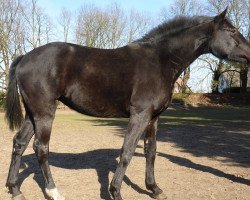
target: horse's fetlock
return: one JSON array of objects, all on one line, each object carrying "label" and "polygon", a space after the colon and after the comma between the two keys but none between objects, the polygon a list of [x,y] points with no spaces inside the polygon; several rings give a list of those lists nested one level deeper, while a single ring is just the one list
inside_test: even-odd
[{"label": "horse's fetlock", "polygon": [[11,189],[11,188],[15,186],[15,183],[13,183],[9,180],[8,179],[5,185],[5,187],[9,189],[10,191]]},{"label": "horse's fetlock", "polygon": [[153,183],[146,183],[146,188],[151,191],[153,192],[153,196],[155,196],[155,197],[162,193],[163,191],[159,188],[155,182]]},{"label": "horse's fetlock", "polygon": [[146,188],[149,190],[153,191],[157,186],[155,182],[151,183],[146,182]]},{"label": "horse's fetlock", "polygon": [[109,189],[111,196],[112,196],[114,200],[122,200],[120,192],[120,190],[118,190],[113,184],[112,186],[112,182]]}]

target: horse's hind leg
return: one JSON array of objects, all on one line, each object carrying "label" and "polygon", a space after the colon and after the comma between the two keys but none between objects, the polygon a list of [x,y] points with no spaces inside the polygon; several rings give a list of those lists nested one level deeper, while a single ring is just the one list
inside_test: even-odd
[{"label": "horse's hind leg", "polygon": [[20,191],[18,186],[17,185],[19,170],[21,161],[21,157],[28,145],[28,144],[34,133],[34,128],[32,123],[28,115],[27,114],[20,130],[15,136],[13,140],[13,148],[11,162],[8,176],[6,184],[6,186],[12,194],[13,195],[13,199],[20,200],[25,199]]},{"label": "horse's hind leg", "polygon": [[46,110],[43,114],[39,113],[34,115],[35,133],[35,138],[33,146],[33,148],[36,154],[42,173],[45,183],[45,191],[47,195],[51,198],[55,200],[62,200],[64,199],[59,193],[57,189],[53,180],[48,161],[49,149],[49,143],[54,115],[55,115],[56,105],[52,108],[51,104],[49,107],[45,107],[44,110]]},{"label": "horse's hind leg", "polygon": [[155,118],[148,124],[145,135],[144,144],[144,149],[146,160],[146,176],[145,181],[146,187],[147,189],[152,191],[153,192],[152,197],[158,199],[166,199],[165,195],[162,192],[162,191],[157,185],[155,181],[154,168],[155,159],[156,155],[156,134],[158,122],[158,118]]}]

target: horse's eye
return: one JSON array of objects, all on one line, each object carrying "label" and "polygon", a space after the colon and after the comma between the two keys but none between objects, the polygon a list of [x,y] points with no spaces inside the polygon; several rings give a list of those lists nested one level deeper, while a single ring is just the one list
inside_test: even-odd
[{"label": "horse's eye", "polygon": [[236,33],[238,31],[236,30],[238,29],[235,28],[231,29],[232,34],[233,33]]},{"label": "horse's eye", "polygon": [[232,33],[236,33],[237,31],[237,29],[235,28],[224,28],[224,30]]}]

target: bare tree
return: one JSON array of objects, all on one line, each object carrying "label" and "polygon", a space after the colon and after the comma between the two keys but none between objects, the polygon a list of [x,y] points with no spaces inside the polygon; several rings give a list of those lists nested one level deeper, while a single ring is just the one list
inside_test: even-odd
[{"label": "bare tree", "polygon": [[152,19],[149,18],[151,17],[146,16],[142,13],[139,12],[135,10],[131,10],[128,17],[126,18],[128,19],[126,25],[126,32],[125,32],[127,40],[126,38],[126,43],[130,43],[142,36],[152,27],[153,23]]},{"label": "bare tree", "polygon": [[61,12],[58,19],[58,22],[61,27],[63,35],[64,42],[68,42],[70,33],[70,29],[73,27],[71,27],[72,19],[72,15],[70,11],[65,8],[62,8]]},{"label": "bare tree", "polygon": [[163,8],[161,12],[161,17],[165,20],[169,19],[175,16],[190,16],[204,14],[205,11],[203,3],[197,0],[175,0],[170,6],[169,8]]},{"label": "bare tree", "polygon": [[106,13],[108,14],[109,18],[109,23],[107,33],[108,44],[110,44],[106,47],[111,48],[115,48],[123,45],[124,44],[124,40],[123,37],[126,25],[126,17],[123,10],[121,8],[117,3],[113,3],[111,7],[106,9]]},{"label": "bare tree", "polygon": [[105,48],[107,44],[107,37],[106,32],[108,28],[109,20],[109,19],[105,12],[93,5],[85,5],[85,6],[81,8],[78,12],[78,16],[77,17],[75,34],[76,36],[76,41],[78,44],[85,45],[91,47]]},{"label": "bare tree", "polygon": [[45,13],[43,11],[38,5],[38,0],[31,0],[31,3],[26,3],[26,4],[22,10],[23,18],[23,23],[25,26],[25,31],[26,29],[25,35],[25,39],[24,43],[25,51],[26,51],[30,50],[47,43],[50,41],[50,37],[52,36],[52,23],[48,15]]},{"label": "bare tree", "polygon": [[21,26],[20,16],[21,18],[20,12],[21,4],[19,1],[13,0],[2,0],[1,2],[0,13],[0,86],[1,90],[5,90],[7,85],[7,81],[9,69],[9,66],[11,62],[15,57],[17,54],[21,54],[22,53],[21,48],[21,41],[23,37],[23,30]]},{"label": "bare tree", "polygon": [[93,5],[86,5],[79,10],[77,19],[76,24],[76,29],[75,33],[76,37],[76,43],[92,47],[105,48],[115,48],[120,46],[124,44],[125,37],[124,36],[126,24],[126,17],[123,11],[118,4],[114,4],[106,9],[102,9]]},{"label": "bare tree", "polygon": [[10,65],[13,59],[18,55],[20,55],[36,47],[46,43],[50,41],[51,29],[52,26],[49,18],[38,6],[36,0],[33,0],[29,2],[17,0],[1,0],[0,13],[0,87],[2,90],[6,88],[8,74]]},{"label": "bare tree", "polygon": [[228,6],[229,2],[228,0],[207,0],[207,10],[212,14],[218,14],[220,13]]}]

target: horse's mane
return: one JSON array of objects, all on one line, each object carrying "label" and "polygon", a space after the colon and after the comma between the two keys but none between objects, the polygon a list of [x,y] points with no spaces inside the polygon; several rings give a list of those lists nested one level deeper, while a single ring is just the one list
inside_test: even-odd
[{"label": "horse's mane", "polygon": [[213,19],[211,17],[203,16],[196,16],[190,17],[182,16],[178,16],[173,19],[168,21],[166,21],[164,22],[155,28],[154,28],[145,35],[140,39],[137,40],[133,43],[148,42],[153,42],[162,36],[170,35],[178,32],[187,28],[193,27],[203,23],[209,22]]}]

